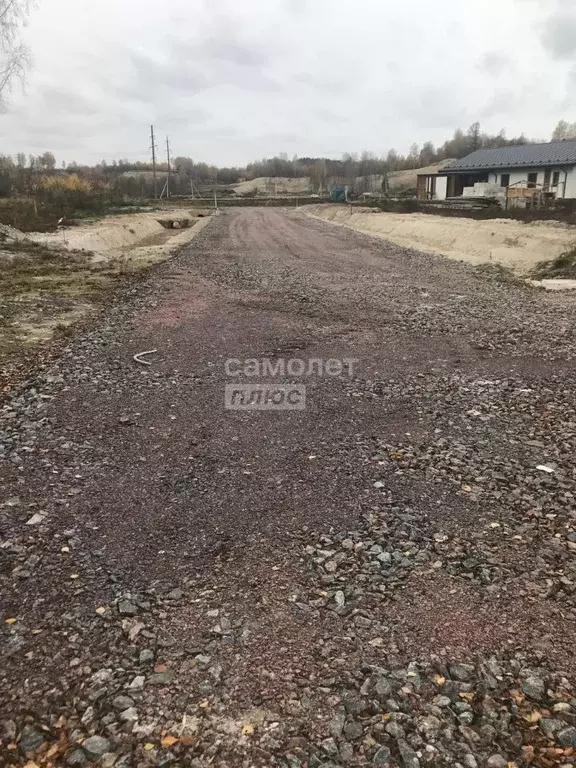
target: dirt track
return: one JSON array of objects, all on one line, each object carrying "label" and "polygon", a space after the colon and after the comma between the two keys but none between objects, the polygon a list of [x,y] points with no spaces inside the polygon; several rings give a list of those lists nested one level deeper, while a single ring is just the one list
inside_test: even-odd
[{"label": "dirt track", "polygon": [[[102,765],[263,766],[396,765],[455,764],[504,768],[507,760],[538,765],[571,764],[576,715],[570,678],[576,619],[575,338],[574,299],[494,280],[471,267],[412,251],[288,211],[255,208],[224,212],[199,235],[191,248],[132,287],[93,331],[73,341],[57,364],[20,388],[0,413],[1,458],[0,537],[1,649],[6,661],[0,665],[0,764],[84,765],[104,754]],[[353,376],[284,377],[307,385],[305,411],[236,411],[224,409],[225,360],[358,359]],[[136,364],[132,355],[154,349],[150,367]],[[541,715],[557,724],[539,726]]]}]

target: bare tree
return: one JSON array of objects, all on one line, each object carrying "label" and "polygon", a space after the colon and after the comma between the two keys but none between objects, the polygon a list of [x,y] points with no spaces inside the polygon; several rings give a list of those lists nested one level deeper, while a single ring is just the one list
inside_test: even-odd
[{"label": "bare tree", "polygon": [[561,140],[572,139],[576,138],[576,123],[570,123],[564,120],[560,120],[556,126],[552,135],[552,140]]},{"label": "bare tree", "polygon": [[25,23],[31,8],[34,4],[34,0],[0,0],[0,106],[4,103],[7,95],[16,81],[24,83],[29,62],[29,52],[27,46],[21,41],[21,30]]}]

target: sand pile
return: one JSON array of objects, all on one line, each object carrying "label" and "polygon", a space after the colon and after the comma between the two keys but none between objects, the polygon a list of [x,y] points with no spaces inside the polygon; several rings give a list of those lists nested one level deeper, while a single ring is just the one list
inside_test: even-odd
[{"label": "sand pile", "polygon": [[345,205],[323,204],[306,206],[300,209],[309,215],[352,228],[409,247],[424,251],[438,253],[451,258],[467,261],[474,264],[497,263],[512,269],[519,274],[525,274],[541,261],[547,261],[555,258],[576,244],[576,227],[556,222],[544,222],[526,223],[504,219],[481,221],[468,218],[458,218],[419,213],[410,214],[374,213],[368,208],[351,208]]}]

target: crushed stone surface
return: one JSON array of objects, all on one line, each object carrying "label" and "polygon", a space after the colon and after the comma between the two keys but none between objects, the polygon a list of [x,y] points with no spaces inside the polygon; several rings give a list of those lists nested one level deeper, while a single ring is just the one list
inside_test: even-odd
[{"label": "crushed stone surface", "polygon": [[[494,279],[468,266],[412,250],[283,209],[243,208],[216,216],[180,255],[127,285],[121,297],[31,378],[14,386],[0,407],[0,766],[182,766],[322,768],[369,766],[494,768],[572,766],[576,763],[576,703],[573,655],[576,621],[576,320],[574,298]],[[306,410],[231,410],[224,407],[225,384],[257,382],[306,385]],[[340,375],[228,376],[225,361],[349,360],[358,361]],[[132,356],[153,350],[142,366]]]}]

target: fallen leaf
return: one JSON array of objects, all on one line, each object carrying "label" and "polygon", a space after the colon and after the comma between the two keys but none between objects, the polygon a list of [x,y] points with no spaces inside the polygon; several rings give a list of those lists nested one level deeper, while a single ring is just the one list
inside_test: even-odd
[{"label": "fallen leaf", "polygon": [[96,608],[96,613],[100,615],[102,615],[106,613],[106,608],[102,606]]},{"label": "fallen leaf", "polygon": [[205,701],[200,702],[198,706],[201,708],[205,708],[209,707],[209,701],[207,700],[203,700]]},{"label": "fallen leaf", "polygon": [[243,725],[242,729],[242,733],[245,735],[250,735],[254,733],[254,728],[251,724],[247,723]]},{"label": "fallen leaf", "polygon": [[39,766],[33,761],[29,761],[25,764],[24,768],[39,768]]},{"label": "fallen leaf", "polygon": [[17,622],[17,619],[12,617],[5,620],[5,622],[6,624],[11,625]]},{"label": "fallen leaf", "polygon": [[530,723],[535,723],[539,721],[542,717],[542,713],[538,711],[531,711],[523,716],[526,721]]},{"label": "fallen leaf", "polygon": [[472,488],[470,485],[463,485],[462,488],[462,490],[468,493],[471,493],[473,489]]},{"label": "fallen leaf", "polygon": [[75,580],[79,578],[79,574],[71,574],[70,577],[70,579]]},{"label": "fallen leaf", "polygon": [[442,686],[446,683],[446,679],[444,676],[437,674],[432,677],[433,682],[437,684],[435,685]]},{"label": "fallen leaf", "polygon": [[462,692],[458,695],[464,700],[469,702],[474,700],[475,696],[476,695],[472,692]]},{"label": "fallen leaf", "polygon": [[527,764],[531,764],[534,758],[535,752],[534,746],[530,745],[522,747],[522,759],[523,763]]},{"label": "fallen leaf", "polygon": [[165,664],[161,663],[156,665],[153,667],[155,673],[162,673],[166,672],[167,668]]},{"label": "fallen leaf", "polygon": [[152,751],[150,750],[154,749],[154,745],[155,744],[147,742],[149,743],[144,744],[144,750],[147,751]]},{"label": "fallen leaf", "polygon": [[171,735],[166,735],[166,736],[162,738],[161,743],[162,747],[165,748],[169,748],[179,741],[179,739]]},{"label": "fallen leaf", "polygon": [[526,698],[517,690],[511,690],[510,693],[511,696],[517,704],[520,704],[524,702],[524,698]]},{"label": "fallen leaf", "polygon": [[196,743],[196,739],[195,739],[191,737],[187,736],[185,737],[181,737],[180,739],[180,743],[184,746],[192,746]]}]

